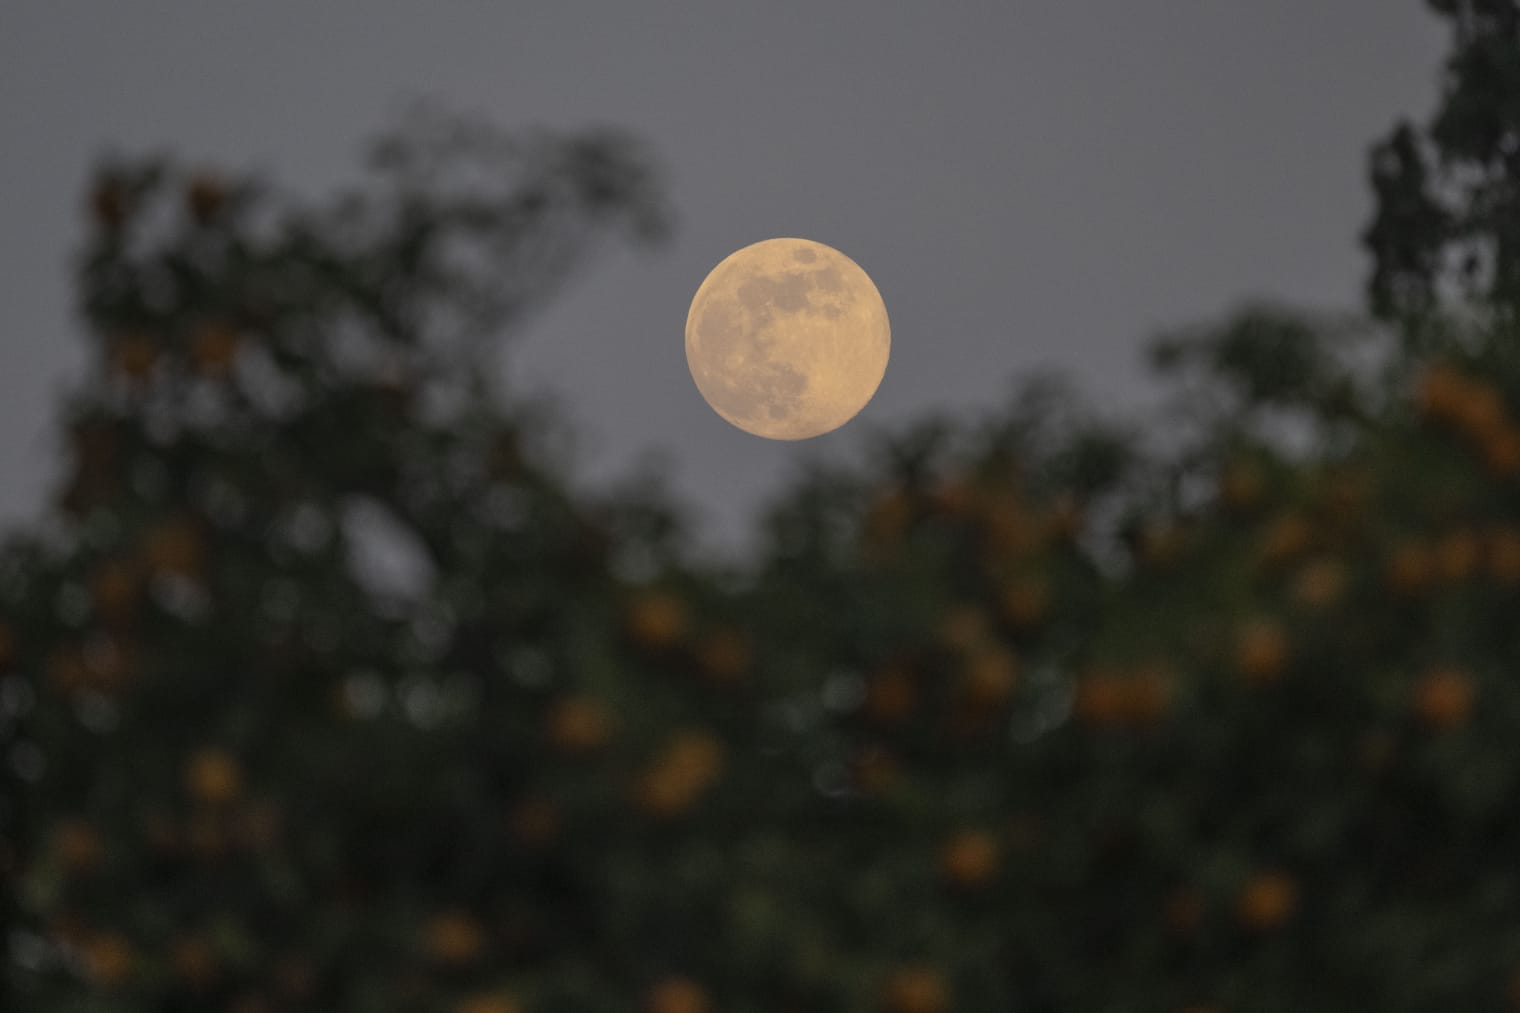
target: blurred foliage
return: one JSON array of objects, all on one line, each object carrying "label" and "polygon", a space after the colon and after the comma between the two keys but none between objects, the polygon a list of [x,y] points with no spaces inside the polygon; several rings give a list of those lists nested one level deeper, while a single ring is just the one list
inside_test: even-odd
[{"label": "blurred foliage", "polygon": [[1428,6],[1449,25],[1453,44],[1443,72],[1439,104],[1426,132],[1404,121],[1374,147],[1370,173],[1378,210],[1363,239],[1376,264],[1369,286],[1372,311],[1386,318],[1422,316],[1453,295],[1480,298],[1486,310],[1512,316],[1520,306],[1520,146],[1520,9],[1513,0],[1427,0]]},{"label": "blurred foliage", "polygon": [[[155,162],[107,166],[95,190],[80,285],[95,339],[91,371],[64,410],[69,465],[50,516],[0,554],[0,715],[5,733],[6,1010],[450,1011],[454,1013],[865,1011],[1505,1010],[1520,1007],[1520,682],[1520,360],[1498,287],[1377,326],[1261,306],[1159,339],[1153,356],[1179,396],[1164,433],[1088,413],[1058,380],[1032,381],[984,420],[935,419],[879,438],[857,466],[815,466],[774,505],[751,563],[723,569],[689,549],[680,513],[652,482],[593,495],[568,483],[548,418],[496,396],[481,343],[551,291],[605,232],[656,237],[669,217],[647,161],[619,136],[520,136],[429,118],[380,144],[373,181],[325,206],[307,208],[257,185]],[[1502,24],[1510,4],[1439,4],[1468,37]]]}]

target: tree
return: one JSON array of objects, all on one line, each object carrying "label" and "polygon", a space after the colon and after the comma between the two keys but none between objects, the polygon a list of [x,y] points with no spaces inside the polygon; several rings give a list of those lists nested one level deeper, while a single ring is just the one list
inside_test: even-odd
[{"label": "tree", "polygon": [[1375,260],[1368,293],[1374,312],[1386,318],[1430,312],[1444,292],[1454,289],[1481,297],[1489,309],[1511,315],[1520,304],[1520,116],[1520,7],[1512,0],[1429,0],[1429,6],[1450,24],[1454,48],[1447,60],[1438,110],[1423,134],[1404,121],[1374,147],[1370,165],[1377,212],[1362,240]]},{"label": "tree", "polygon": [[[618,629],[623,590],[606,576],[609,552],[632,540],[659,573],[673,553],[662,509],[573,497],[543,453],[541,423],[493,399],[475,341],[543,296],[601,231],[656,235],[666,215],[648,168],[626,140],[610,135],[509,137],[471,125],[425,119],[376,147],[374,182],[323,207],[282,207],[257,186],[150,162],[108,167],[91,201],[96,229],[81,266],[86,310],[98,336],[92,372],[65,411],[73,459],[53,523],[5,551],[1,661],[21,739],[14,748],[19,805],[7,814],[20,906],[6,982],[22,1008],[55,1008],[92,987],[98,1006],[396,1008],[491,988],[543,955],[595,965],[583,931],[596,918],[558,833],[587,814],[559,805],[549,790],[565,780],[602,799],[605,765],[647,746],[631,728],[608,750],[623,640]],[[638,635],[657,639],[674,620],[653,600]],[[680,693],[645,686],[665,708],[680,713]],[[487,960],[507,935],[517,940],[514,961]]]},{"label": "tree", "polygon": [[[811,885],[812,924],[872,924],[859,955],[893,1009],[1504,1009],[1517,999],[1512,856],[1520,834],[1506,794],[1520,774],[1510,743],[1520,697],[1509,663],[1519,649],[1509,620],[1520,588],[1520,438],[1508,331],[1423,364],[1390,350],[1366,364],[1374,333],[1264,308],[1162,342],[1161,360],[1183,376],[1192,439],[1161,457],[1135,458],[1116,433],[1084,423],[1052,428],[1050,401],[1022,397],[1028,416],[885,453],[853,486],[824,475],[777,513],[769,594],[794,596],[759,643],[807,657],[768,662],[806,682],[840,671],[858,693],[824,691],[818,764],[853,772],[812,821],[840,827],[840,862]],[[804,601],[830,601],[828,612],[799,623]],[[913,1000],[891,983],[911,973]]]},{"label": "tree", "polygon": [[[816,467],[775,503],[754,560],[723,570],[693,554],[669,496],[645,481],[598,496],[574,487],[555,464],[543,415],[498,401],[477,336],[510,323],[552,288],[603,230],[649,231],[663,220],[659,191],[638,152],[613,136],[521,138],[432,122],[380,146],[377,182],[323,207],[295,206],[254,185],[140,162],[107,169],[80,284],[97,339],[93,369],[65,410],[71,465],[48,523],[15,537],[0,557],[0,703],[7,726],[8,1005],[30,1010],[408,1010],[500,1013],[643,1009],[651,1013],[1510,1009],[1520,1006],[1520,817],[1516,816],[1520,562],[1520,363],[1502,286],[1436,298],[1448,243],[1502,231],[1426,178],[1396,173],[1401,212],[1380,194],[1389,318],[1382,329],[1260,305],[1158,340],[1153,359],[1179,393],[1176,416],[1151,428],[1087,413],[1058,381],[1026,383],[986,419],[934,419],[881,437],[858,465]],[[1442,5],[1465,47],[1503,36],[1505,4]],[[1406,132],[1395,162],[1416,165],[1422,141]],[[1492,170],[1484,194],[1504,194],[1517,177]]]}]

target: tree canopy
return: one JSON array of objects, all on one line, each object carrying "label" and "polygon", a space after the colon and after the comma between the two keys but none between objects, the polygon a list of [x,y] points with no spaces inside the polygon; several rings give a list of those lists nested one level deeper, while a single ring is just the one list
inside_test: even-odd
[{"label": "tree canopy", "polygon": [[936,419],[878,436],[860,463],[812,469],[772,505],[754,559],[721,567],[690,548],[677,505],[655,484],[587,492],[557,462],[552,415],[502,399],[483,364],[486,341],[554,292],[605,236],[659,237],[669,206],[647,155],[621,135],[518,134],[428,117],[382,140],[363,184],[313,206],[262,183],[146,159],[101,168],[78,278],[93,358],[62,412],[68,463],[45,522],[14,534],[0,554],[0,728],[5,729],[3,1007],[29,1010],[794,1013],[999,1011],[1498,1010],[1520,1008],[1520,756],[1512,744],[1520,719],[1520,359],[1516,358],[1517,6],[1475,0],[1432,4],[1455,33],[1440,112],[1427,132],[1403,125],[1373,151],[1372,323],[1260,305],[1157,339],[1152,360],[1177,397],[1172,415],[1141,425],[1092,413],[1058,380],[1027,382],[987,417]]}]

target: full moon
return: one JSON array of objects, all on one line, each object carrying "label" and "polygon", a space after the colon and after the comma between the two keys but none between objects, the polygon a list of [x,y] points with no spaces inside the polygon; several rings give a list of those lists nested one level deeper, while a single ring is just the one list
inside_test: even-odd
[{"label": "full moon", "polygon": [[721,417],[748,433],[775,440],[800,440],[828,433],[852,419],[872,398],[884,375],[890,353],[890,327],[884,303],[870,278],[852,259],[826,245],[801,238],[776,238],[746,246],[721,261],[703,281],[692,300],[684,333],[688,364],[700,394]]}]

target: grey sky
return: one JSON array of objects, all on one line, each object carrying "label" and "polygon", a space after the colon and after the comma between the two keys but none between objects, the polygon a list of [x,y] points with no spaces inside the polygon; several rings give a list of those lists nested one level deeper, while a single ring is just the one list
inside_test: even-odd
[{"label": "grey sky", "polygon": [[[1445,40],[1418,0],[1166,0],[1075,3],[700,2],[328,3],[11,2],[0,16],[0,520],[34,512],[49,474],[55,398],[82,358],[67,279],[86,169],[101,151],[166,149],[205,162],[266,171],[313,193],[355,171],[359,143],[413,98],[432,98],[507,125],[620,125],[641,134],[660,156],[680,218],[675,242],[660,252],[604,256],[521,334],[509,361],[516,385],[559,390],[582,438],[577,463],[586,476],[618,475],[647,450],[667,453],[680,489],[727,540],[803,456],[849,454],[865,429],[938,408],[989,404],[1019,372],[1054,366],[1073,373],[1096,401],[1131,403],[1143,396],[1142,341],[1158,327],[1208,317],[1247,297],[1270,296],[1314,307],[1355,307],[1365,264],[1354,239],[1370,208],[1364,177],[1365,145],[1397,115],[1426,113]],[[732,429],[701,402],[684,362],[682,331],[689,300],[708,270],[734,249],[770,236],[806,236],[839,248],[871,273],[892,315],[894,357],[875,400],[853,424],[808,444],[766,442]]]}]

